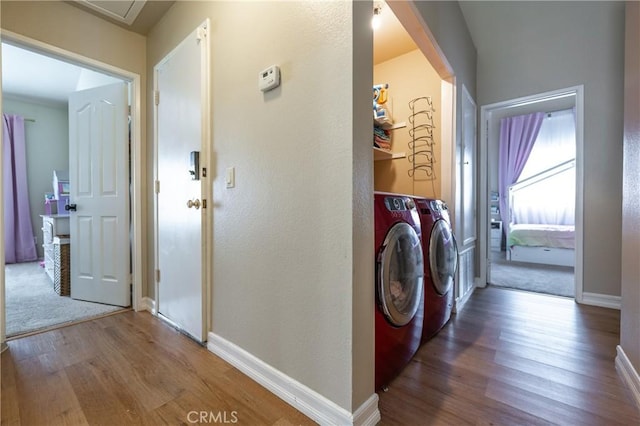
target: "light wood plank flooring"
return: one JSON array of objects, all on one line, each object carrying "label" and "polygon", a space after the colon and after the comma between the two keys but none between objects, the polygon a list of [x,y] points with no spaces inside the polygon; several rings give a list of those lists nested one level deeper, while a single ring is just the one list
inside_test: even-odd
[{"label": "light wood plank flooring", "polygon": [[204,348],[147,313],[127,312],[7,342],[10,348],[2,354],[1,425],[104,425],[109,426],[134,425],[223,424],[264,425],[305,425],[314,423],[274,395]]},{"label": "light wood plank flooring", "polygon": [[392,382],[388,392],[381,392],[379,405],[384,425],[459,425],[466,424],[489,425],[640,425],[640,416],[616,373],[614,362],[619,336],[620,311],[576,304],[571,299],[490,287],[486,289],[477,289],[464,310],[453,318],[437,336],[423,345],[407,368]]},{"label": "light wood plank flooring", "polygon": [[[565,425],[639,425],[640,417],[614,370],[615,347],[618,343],[619,311],[579,305],[568,299],[494,288],[477,290],[462,313],[458,314],[435,338],[423,345],[412,362],[379,398],[383,425],[471,424],[516,425],[560,424]],[[311,421],[225,362],[147,313],[128,312],[8,342],[10,349],[2,354],[2,425],[66,424],[71,425],[188,424],[203,412],[245,425],[283,425],[312,424]]]}]

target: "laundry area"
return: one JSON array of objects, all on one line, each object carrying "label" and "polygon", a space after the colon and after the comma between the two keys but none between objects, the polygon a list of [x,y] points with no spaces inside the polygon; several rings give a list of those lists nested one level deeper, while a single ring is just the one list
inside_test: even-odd
[{"label": "laundry area", "polygon": [[[374,130],[375,137],[374,188],[378,191],[407,194],[438,199],[442,196],[440,186],[445,174],[450,175],[450,170],[445,166],[443,171],[441,127],[441,79],[420,50],[414,45],[414,49],[393,58],[374,64],[374,89],[383,93],[385,102],[377,106]],[[388,144],[375,147],[380,144],[377,138],[381,130],[387,136]]]},{"label": "laundry area", "polygon": [[[443,122],[452,122],[443,119],[443,80],[386,4],[381,4],[374,10],[373,119],[375,253],[376,258],[375,365],[375,391],[385,390],[410,361],[422,344],[434,336],[450,319],[454,303],[454,284],[458,267],[458,248],[453,233],[451,215],[445,195],[443,188],[450,188],[451,175],[456,172],[445,154],[452,151],[451,138],[443,138]],[[375,18],[381,21],[376,29]]]}]

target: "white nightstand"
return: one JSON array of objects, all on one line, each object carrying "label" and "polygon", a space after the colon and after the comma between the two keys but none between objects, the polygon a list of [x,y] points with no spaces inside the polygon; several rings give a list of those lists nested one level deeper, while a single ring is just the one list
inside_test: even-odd
[{"label": "white nightstand", "polygon": [[501,251],[502,231],[502,221],[490,221],[490,239],[491,237],[490,246],[491,250],[497,251]]}]

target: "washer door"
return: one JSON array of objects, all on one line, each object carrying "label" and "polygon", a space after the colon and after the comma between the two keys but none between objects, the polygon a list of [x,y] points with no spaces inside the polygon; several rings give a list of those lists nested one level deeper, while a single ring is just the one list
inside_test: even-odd
[{"label": "washer door", "polygon": [[457,245],[450,226],[448,222],[444,220],[437,220],[432,229],[429,246],[429,261],[432,280],[436,291],[441,295],[445,294],[449,291],[453,284],[458,262],[458,254]]},{"label": "washer door", "polygon": [[377,289],[379,304],[387,320],[393,325],[399,327],[408,324],[418,311],[423,296],[424,273],[423,253],[420,238],[412,226],[403,222],[394,225],[389,231],[386,236],[378,258],[378,266]]}]

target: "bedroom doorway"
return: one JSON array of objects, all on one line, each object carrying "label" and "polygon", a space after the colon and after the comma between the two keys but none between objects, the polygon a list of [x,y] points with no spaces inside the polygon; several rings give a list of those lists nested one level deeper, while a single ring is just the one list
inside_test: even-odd
[{"label": "bedroom doorway", "polygon": [[[75,66],[78,71],[71,75],[65,74],[67,78],[77,78],[75,89],[104,85],[107,81],[125,81],[130,89],[128,96],[131,108],[128,153],[130,168],[129,182],[126,186],[132,201],[129,212],[131,224],[126,230],[130,233],[131,257],[126,263],[127,269],[132,268],[125,278],[132,299],[130,304],[136,310],[141,308],[141,249],[141,236],[136,223],[140,223],[141,209],[135,199],[139,198],[141,177],[140,160],[140,113],[137,107],[140,103],[140,76],[136,74],[15,34],[3,31],[3,44],[8,43],[23,56],[36,52],[62,67]],[[36,330],[42,330],[67,321],[77,321],[84,317],[104,314],[122,308],[93,303],[90,309],[86,309],[90,302],[78,301],[52,293],[52,279],[46,276],[39,261],[26,263],[6,265],[3,257],[0,284],[0,339],[3,343],[7,337],[24,335]],[[67,106],[51,101],[36,100],[34,96],[18,96],[17,91],[11,102],[3,102],[3,109],[8,106],[14,113],[27,117],[28,133],[50,143],[54,135],[59,135],[63,140],[68,132]],[[9,307],[23,306],[15,300],[32,300],[40,306],[56,306],[57,312],[52,308],[33,309],[40,315],[30,320],[13,321]],[[43,185],[36,190],[37,201],[30,204],[40,207],[44,204],[44,193],[51,188],[52,167],[52,163],[46,163],[47,178],[43,180]],[[38,237],[37,246],[42,246],[42,220],[38,211],[31,211],[35,217],[32,224],[34,236]],[[20,290],[20,281],[29,283],[32,292],[12,291],[11,286]],[[54,92],[61,96],[68,85],[53,84]],[[3,98],[8,99],[10,85],[3,82]],[[57,149],[57,153],[62,157],[68,156],[68,149]],[[43,155],[40,151],[39,156],[51,160],[53,155]],[[7,62],[17,66],[20,61],[12,60]],[[27,136],[27,144],[36,140]],[[52,74],[54,70],[41,66]],[[46,293],[35,291],[34,286]],[[22,311],[18,309],[17,313],[19,318]],[[38,258],[44,258],[39,251]]]},{"label": "bedroom doorway", "polygon": [[580,299],[582,295],[582,137],[582,87],[580,86],[485,106],[481,108],[482,140],[486,143],[482,161],[483,184],[481,190],[484,232],[487,244],[482,246],[481,283],[522,290]]}]

